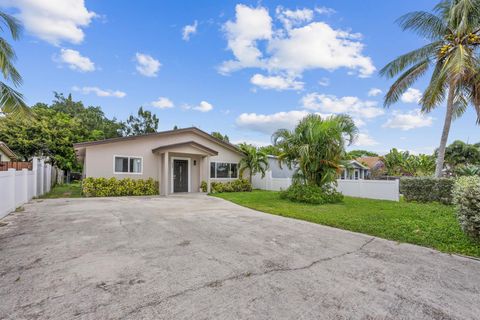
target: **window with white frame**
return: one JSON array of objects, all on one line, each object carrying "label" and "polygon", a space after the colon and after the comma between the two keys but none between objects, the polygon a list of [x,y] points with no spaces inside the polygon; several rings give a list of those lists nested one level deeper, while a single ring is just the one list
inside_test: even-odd
[{"label": "window with white frame", "polygon": [[236,163],[214,162],[210,162],[210,178],[238,178],[238,164]]},{"label": "window with white frame", "polygon": [[143,163],[142,158],[138,157],[116,156],[115,155],[114,162],[114,172],[117,173],[142,173],[142,169]]}]

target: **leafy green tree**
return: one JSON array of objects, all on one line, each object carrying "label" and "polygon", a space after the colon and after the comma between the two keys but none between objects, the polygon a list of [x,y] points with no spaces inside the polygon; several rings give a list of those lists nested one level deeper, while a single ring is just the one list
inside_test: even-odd
[{"label": "leafy green tree", "polygon": [[137,112],[137,116],[130,115],[125,124],[123,131],[125,136],[133,136],[157,132],[159,120],[156,115],[151,112],[140,107]]},{"label": "leafy green tree", "polygon": [[211,135],[216,138],[225,142],[229,142],[229,137],[226,135],[224,135],[219,132],[212,132]]},{"label": "leafy green tree", "polygon": [[241,178],[245,170],[249,170],[249,180],[252,184],[252,178],[255,174],[260,173],[264,178],[267,168],[268,170],[268,158],[266,154],[255,147],[255,146],[244,143],[238,145],[240,150],[244,153],[244,157],[240,160],[239,165],[239,171]]},{"label": "leafy green tree", "polygon": [[37,105],[32,108],[33,119],[25,118],[17,118],[9,116],[0,119],[0,140],[6,141],[12,150],[27,160],[34,156],[45,156],[49,157],[52,163],[65,170],[72,170],[78,168],[76,157],[72,144],[78,142],[82,139],[82,130],[79,120],[64,113],[58,112],[43,105]]},{"label": "leafy green tree", "polygon": [[346,158],[349,160],[356,159],[360,157],[374,157],[379,156],[377,153],[365,150],[353,150],[349,152],[348,151]]},{"label": "leafy green tree", "polygon": [[356,138],[358,134],[358,130],[350,116],[346,115],[336,115],[324,119],[318,115],[307,115],[307,116],[300,121],[294,130],[281,129],[276,131],[273,135],[272,139],[275,146],[279,147],[282,151],[278,158],[280,163],[286,163],[291,170],[294,166],[296,171],[294,178],[296,183],[319,186],[327,185],[335,182],[338,174],[342,169],[342,161],[345,157],[345,146],[352,143]]},{"label": "leafy green tree", "polygon": [[480,163],[480,149],[474,145],[465,143],[464,141],[456,140],[447,147],[445,153],[445,161],[453,171],[458,166],[475,165]]},{"label": "leafy green tree", "polygon": [[281,153],[281,151],[277,146],[271,145],[267,145],[269,146],[263,146],[259,148],[260,150],[268,155],[272,155],[277,156]]},{"label": "leafy green tree", "polygon": [[25,161],[34,156],[48,156],[54,164],[65,170],[77,170],[81,168],[76,159],[72,143],[110,138],[119,136],[122,125],[114,119],[107,119],[100,107],[84,107],[82,102],[73,100],[70,96],[65,98],[60,94],[56,94],[55,99],[50,106],[44,103],[38,103],[31,108],[32,117],[26,118],[18,118],[8,114],[4,117],[0,117],[0,139],[8,144],[12,150],[21,156]]},{"label": "leafy green tree", "polygon": [[[3,82],[0,82],[0,112],[14,116],[29,114],[29,109],[23,100],[23,95]],[[14,66],[13,63],[16,58],[15,52],[5,38],[0,37],[0,69],[4,79],[13,83],[14,87],[19,87],[23,81],[21,76]],[[17,19],[1,11],[0,12],[0,17],[1,23],[7,27],[13,40],[18,40],[21,32],[21,26]],[[0,30],[3,31],[3,27]]]},{"label": "leafy green tree", "polygon": [[389,176],[400,176],[404,174],[404,165],[410,155],[408,151],[400,151],[395,148],[392,148],[389,153],[383,156],[383,161],[385,165],[386,173]]},{"label": "leafy green tree", "polygon": [[440,177],[442,173],[446,146],[452,120],[463,115],[469,103],[473,104],[477,113],[477,122],[480,121],[480,74],[479,70],[480,22],[480,0],[442,0],[434,9],[433,13],[420,11],[409,13],[399,18],[398,21],[403,30],[410,30],[431,41],[427,45],[400,56],[388,64],[380,71],[381,75],[392,78],[402,73],[390,88],[385,97],[384,103],[386,107],[398,101],[402,94],[432,66],[433,71],[428,85],[424,92],[420,102],[423,112],[429,112],[442,104],[446,97],[447,103],[445,119],[437,157],[435,176]]}]

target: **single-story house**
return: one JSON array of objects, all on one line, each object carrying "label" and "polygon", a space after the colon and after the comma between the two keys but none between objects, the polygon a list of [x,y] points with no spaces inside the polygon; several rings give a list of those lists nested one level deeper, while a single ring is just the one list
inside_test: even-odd
[{"label": "single-story house", "polygon": [[370,168],[365,165],[355,160],[350,160],[347,167],[344,169],[340,175],[340,179],[345,180],[360,180],[364,179],[368,177],[370,173]]},{"label": "single-story house", "polygon": [[371,171],[375,171],[382,170],[385,166],[385,165],[381,157],[375,156],[371,156],[367,157],[360,157],[356,159],[356,161],[368,167]]},{"label": "single-story house", "polygon": [[234,145],[219,139],[195,127],[191,127],[135,136],[122,137],[74,144],[77,156],[83,163],[83,177],[93,177],[147,179],[151,178],[159,182],[159,192],[162,196],[178,192],[199,192],[202,180],[206,182],[209,190],[211,181],[227,181],[239,178],[239,162],[244,154]]},{"label": "single-story house", "polygon": [[9,148],[7,144],[1,141],[0,142],[0,162],[6,162],[17,161],[19,157]]}]

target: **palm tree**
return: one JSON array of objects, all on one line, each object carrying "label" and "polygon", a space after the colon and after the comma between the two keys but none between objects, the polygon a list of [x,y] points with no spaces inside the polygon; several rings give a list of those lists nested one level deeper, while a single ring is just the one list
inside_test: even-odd
[{"label": "palm tree", "polygon": [[[11,114],[16,116],[28,113],[29,109],[23,100],[22,94],[0,81],[0,112]],[[13,65],[13,62],[16,58],[15,52],[9,43],[2,37],[0,37],[0,69],[5,80],[12,82],[15,87],[21,86],[22,80],[21,76]],[[0,11],[0,19],[3,24],[7,26],[13,39],[17,40],[20,35],[21,27],[17,19],[5,13]],[[0,25],[0,30],[3,30]]]},{"label": "palm tree", "polygon": [[252,178],[254,174],[260,173],[262,176],[262,178],[265,177],[266,170],[268,169],[268,159],[267,154],[259,150],[255,147],[251,145],[244,143],[238,144],[238,146],[245,156],[240,160],[239,164],[240,168],[239,171],[241,178],[245,170],[249,170],[249,182],[252,183]]},{"label": "palm tree", "polygon": [[434,13],[420,11],[409,13],[399,18],[398,22],[403,30],[410,30],[431,41],[427,45],[400,56],[388,64],[380,71],[381,75],[392,78],[402,73],[390,88],[385,97],[384,104],[386,108],[397,101],[400,97],[415,81],[427,72],[429,68],[433,66],[433,70],[428,87],[424,90],[420,103],[423,112],[428,113],[441,104],[446,98],[447,102],[446,114],[436,163],[435,177],[441,177],[444,163],[445,149],[452,120],[462,115],[467,108],[469,103],[473,104],[477,113],[477,123],[480,123],[480,75],[478,49],[480,45],[480,0],[442,0],[434,9]]},{"label": "palm tree", "polygon": [[352,143],[357,138],[358,130],[353,121],[348,115],[336,115],[324,119],[318,115],[311,114],[303,118],[293,130],[282,129],[278,130],[273,134],[272,138],[274,145],[280,148],[281,152],[278,157],[280,165],[285,162],[290,169],[295,168],[294,182],[304,184],[322,186],[335,182],[338,175],[342,169],[343,160],[345,157],[345,146]]}]

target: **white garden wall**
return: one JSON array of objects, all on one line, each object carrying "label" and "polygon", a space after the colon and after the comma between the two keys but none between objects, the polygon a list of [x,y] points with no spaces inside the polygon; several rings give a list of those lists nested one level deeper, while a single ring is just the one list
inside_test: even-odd
[{"label": "white garden wall", "polygon": [[[375,199],[384,200],[399,201],[400,196],[399,191],[399,180],[389,180],[391,181],[383,180],[339,180],[337,182],[337,190],[346,196]],[[288,188],[291,184],[291,178],[272,178],[272,174],[269,169],[263,179],[259,173],[255,175],[252,180],[252,184],[254,189],[278,191]]]},{"label": "white garden wall", "polygon": [[13,169],[0,172],[0,218],[5,216],[33,198],[49,192],[54,183],[63,183],[63,171],[53,167],[49,164],[45,164],[44,161],[34,158],[31,171],[24,169],[20,171]]},{"label": "white garden wall", "polygon": [[399,201],[400,197],[399,190],[399,180],[337,180],[338,185],[336,190],[347,196],[375,199],[384,200]]}]

